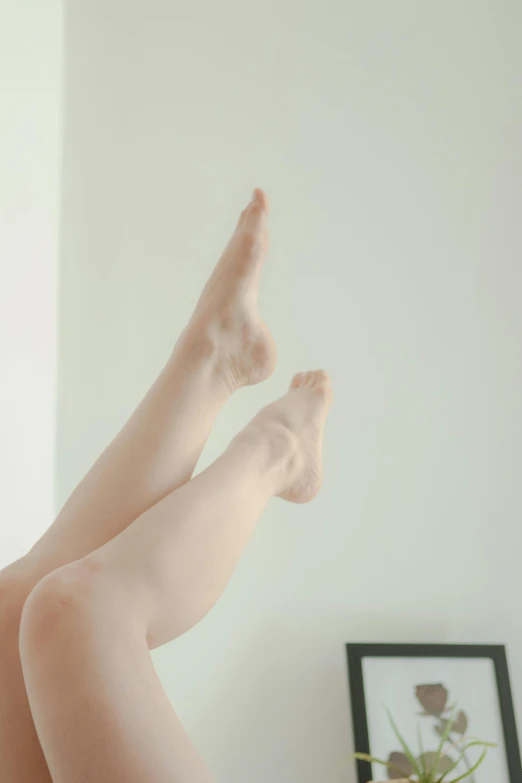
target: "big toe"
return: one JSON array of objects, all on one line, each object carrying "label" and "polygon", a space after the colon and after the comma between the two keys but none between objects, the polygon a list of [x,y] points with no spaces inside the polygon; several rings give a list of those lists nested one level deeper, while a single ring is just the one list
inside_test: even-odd
[{"label": "big toe", "polygon": [[259,188],[255,188],[252,194],[250,201],[242,212],[239,219],[238,227],[249,227],[253,229],[257,227],[268,215],[269,211],[269,203],[268,198],[264,191]]},{"label": "big toe", "polygon": [[241,214],[238,223],[236,231],[245,236],[249,236],[256,240],[261,246],[265,247],[268,239],[267,226],[268,208],[269,210],[268,200],[266,194],[260,189],[256,188],[253,192],[251,200]]}]

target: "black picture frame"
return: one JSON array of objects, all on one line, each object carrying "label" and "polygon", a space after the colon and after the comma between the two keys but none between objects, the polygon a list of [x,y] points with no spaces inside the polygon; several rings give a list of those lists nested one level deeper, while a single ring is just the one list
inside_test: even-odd
[{"label": "black picture frame", "polygon": [[[348,667],[349,686],[352,715],[353,735],[356,751],[364,753],[370,753],[363,671],[363,659],[369,657],[404,657],[485,658],[493,661],[507,760],[507,765],[511,783],[522,783],[522,765],[518,740],[505,646],[501,645],[437,644],[358,643],[348,643],[346,647]],[[372,779],[372,771],[370,762],[357,761],[358,783],[369,783]]]}]

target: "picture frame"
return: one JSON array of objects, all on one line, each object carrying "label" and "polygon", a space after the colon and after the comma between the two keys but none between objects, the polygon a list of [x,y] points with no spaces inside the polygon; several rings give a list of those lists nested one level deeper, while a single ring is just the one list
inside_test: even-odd
[{"label": "picture frame", "polygon": [[[464,727],[467,735],[468,719],[470,724],[469,732],[485,741],[497,743],[497,747],[489,751],[483,766],[489,765],[482,773],[479,767],[468,783],[522,783],[522,768],[505,646],[499,645],[350,643],[346,645],[354,743],[356,752],[388,758],[394,742],[401,749],[388,720],[385,706],[394,717],[407,742],[416,748],[418,725],[427,718],[421,731],[427,726],[440,734],[452,700],[456,698],[460,709],[459,689],[469,702],[461,707],[472,708],[470,716],[462,710]],[[358,783],[368,783],[374,779],[386,779],[388,772],[366,761],[357,760]],[[429,705],[430,694],[442,700],[439,707]],[[449,706],[440,711],[446,693]],[[480,736],[480,730],[496,736]],[[428,730],[428,741],[434,739]],[[375,702],[382,696],[380,703]]]}]

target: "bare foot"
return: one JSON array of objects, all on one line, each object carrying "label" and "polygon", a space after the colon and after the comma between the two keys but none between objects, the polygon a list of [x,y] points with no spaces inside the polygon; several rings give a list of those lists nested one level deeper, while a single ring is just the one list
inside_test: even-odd
[{"label": "bare foot", "polygon": [[322,483],[322,442],[324,425],[331,402],[332,396],[329,378],[325,372],[320,370],[295,375],[287,394],[279,400],[263,409],[254,419],[243,433],[243,437],[261,435],[269,445],[270,463],[277,466],[277,488],[275,494],[291,502],[304,503],[313,499],[319,491]]},{"label": "bare foot", "polygon": [[273,340],[257,310],[257,294],[260,275],[267,249],[268,239],[266,220],[268,212],[268,201],[262,190],[256,189],[249,204],[241,214],[236,228],[202,293],[190,322],[182,336],[176,350],[188,351],[194,358],[203,358],[231,392],[242,386],[258,383],[271,375],[275,367],[276,351]]}]

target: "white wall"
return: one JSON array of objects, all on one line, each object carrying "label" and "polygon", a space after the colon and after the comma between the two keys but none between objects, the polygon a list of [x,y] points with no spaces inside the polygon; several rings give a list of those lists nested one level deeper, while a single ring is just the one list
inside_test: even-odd
[{"label": "white wall", "polygon": [[351,735],[343,643],[349,640],[507,642],[516,704],[522,724],[521,533],[522,353],[520,204],[522,200],[521,6],[515,2],[416,2],[268,0],[261,6],[232,0],[180,3],[163,0],[71,1],[67,21],[67,60],[64,242],[61,275],[60,385],[58,464],[59,494],[62,500],[129,413],[160,368],[253,184],[265,187],[272,200],[271,249],[260,303],[279,345],[279,368],[270,383],[238,395],[221,417],[204,459],[209,461],[259,406],[282,392],[295,370],[324,365],[332,374],[336,399],[326,436],[326,482],[320,498],[305,509],[273,502],[221,603],[193,633],[155,654],[160,675],[182,719],[221,781],[307,783],[351,780]]},{"label": "white wall", "polygon": [[62,9],[60,0],[2,0],[0,7],[0,365],[0,481],[2,500],[2,519],[0,523],[0,567],[23,554],[52,520],[53,508],[56,372],[56,300],[61,126]]}]

